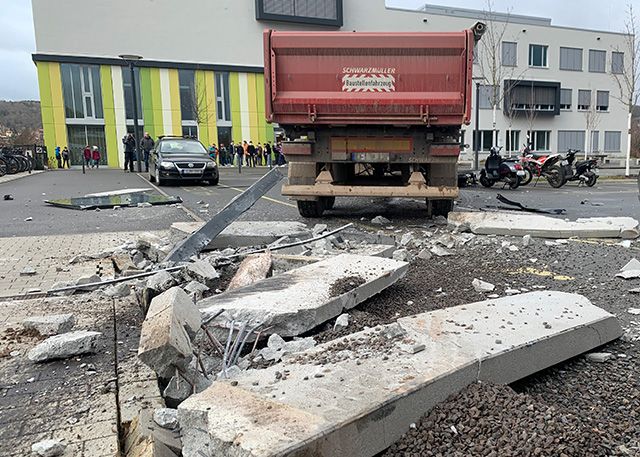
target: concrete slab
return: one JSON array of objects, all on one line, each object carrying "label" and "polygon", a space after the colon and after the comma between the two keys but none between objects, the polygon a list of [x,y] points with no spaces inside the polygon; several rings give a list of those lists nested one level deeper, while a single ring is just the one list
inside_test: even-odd
[{"label": "concrete slab", "polygon": [[[404,275],[408,268],[408,263],[377,257],[342,254],[259,281],[254,284],[207,298],[197,303],[203,315],[203,321],[223,308],[225,312],[212,321],[214,325],[223,326],[232,319],[238,322],[247,322],[253,325],[262,323],[264,328],[270,328],[265,334],[277,333],[284,337],[296,336],[313,328],[339,315],[345,310],[350,309],[394,283]],[[356,278],[354,285],[343,290],[338,285],[348,277]]]},{"label": "concrete slab", "polygon": [[593,305],[583,296],[558,292],[534,292],[514,297],[508,297],[449,308],[399,319],[398,324],[366,330],[316,347],[264,370],[249,370],[235,377],[233,383],[220,380],[201,393],[191,397],[179,406],[178,413],[183,433],[183,457],[233,456],[237,457],[296,456],[369,457],[375,455],[393,443],[436,404],[476,380],[498,383],[509,383],[599,346],[622,335],[620,324],[614,316]]},{"label": "concrete slab", "polygon": [[540,215],[523,213],[489,212],[451,212],[448,217],[449,223],[455,226],[468,226],[473,233],[487,235],[492,234],[518,236],[530,235],[534,237],[558,239],[574,237],[595,238],[619,238],[631,228],[638,226],[638,221],[630,217],[585,218],[569,221]]},{"label": "concrete slab", "polygon": [[[303,223],[292,221],[237,221],[232,223],[226,228],[215,238],[209,243],[206,249],[221,249],[229,247],[235,248],[239,247],[269,244],[285,236],[292,238],[299,238],[303,239],[311,236],[311,230]],[[202,227],[205,222],[176,222],[171,225],[171,230],[182,235],[189,235]]]}]

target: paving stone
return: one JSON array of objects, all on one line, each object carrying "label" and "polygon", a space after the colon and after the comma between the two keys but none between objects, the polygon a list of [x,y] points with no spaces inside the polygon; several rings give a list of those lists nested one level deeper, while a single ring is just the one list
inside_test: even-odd
[{"label": "paving stone", "polygon": [[[382,328],[370,329],[322,344],[280,364],[264,369],[247,370],[234,378],[234,383],[218,380],[202,393],[191,396],[178,407],[178,415],[183,434],[183,457],[263,457],[281,455],[329,455],[333,457],[372,457],[390,446],[435,405],[475,381],[509,384],[622,336],[620,324],[614,316],[595,306],[582,296],[558,292],[533,292],[527,294],[463,305],[399,319],[397,324],[407,333],[396,340],[389,340]],[[404,345],[425,348],[415,354],[401,349]],[[512,320],[513,326],[500,326],[503,320]],[[544,322],[553,322],[549,329]]]},{"label": "paving stone", "polygon": [[30,317],[22,321],[22,324],[25,329],[34,329],[44,336],[53,335],[68,332],[72,329],[76,321],[73,314],[67,313],[69,314],[62,314],[43,316],[36,316]]},{"label": "paving stone", "polygon": [[[226,310],[212,322],[223,325],[232,319],[238,322],[245,322],[253,324],[262,323],[268,334],[277,333],[284,337],[296,336],[342,314],[344,310],[350,309],[394,283],[405,274],[408,268],[408,263],[377,257],[342,254],[265,279],[249,286],[206,298],[197,303],[205,320],[222,309]],[[334,289],[348,278],[357,278],[359,281],[351,280],[356,285],[343,293]],[[222,340],[227,337],[221,334]]]},{"label": "paving stone", "polygon": [[41,362],[53,359],[61,359],[83,354],[93,352],[97,349],[97,345],[102,333],[98,332],[81,330],[83,331],[75,331],[53,336],[46,339],[29,351],[28,356],[29,360],[37,362]]}]

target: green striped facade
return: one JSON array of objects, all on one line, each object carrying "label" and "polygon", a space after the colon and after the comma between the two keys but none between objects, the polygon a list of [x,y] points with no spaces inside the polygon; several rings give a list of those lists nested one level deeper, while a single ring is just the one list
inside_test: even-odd
[{"label": "green striped facade", "polygon": [[[144,124],[144,130],[154,138],[163,135],[182,135],[183,125],[189,124],[182,121],[180,93],[178,70],[173,68],[160,68],[140,67],[139,88],[142,101],[142,113],[138,113]],[[231,134],[234,141],[251,140],[255,143],[274,140],[273,127],[265,121],[264,76],[258,73],[229,72],[229,99],[231,115]],[[127,130],[122,72],[130,69],[115,65],[99,65],[103,118],[92,120],[91,125],[104,126],[104,141],[108,166],[123,167],[123,146],[121,140]],[[71,122],[65,117],[64,98],[60,63],[37,61],[37,66],[45,144],[50,156],[50,164],[55,165],[54,152],[56,146],[65,147],[68,143],[67,126],[82,124],[78,119]],[[195,69],[194,76],[198,134],[199,140],[206,146],[218,143],[218,124],[216,81],[215,71]]]}]

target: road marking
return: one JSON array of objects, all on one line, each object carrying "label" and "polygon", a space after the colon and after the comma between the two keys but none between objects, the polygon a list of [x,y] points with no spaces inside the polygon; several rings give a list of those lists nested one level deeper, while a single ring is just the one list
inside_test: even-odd
[{"label": "road marking", "polygon": [[[184,205],[184,202],[178,206],[188,215],[198,222],[204,222],[204,219],[203,219]],[[140,174],[136,172],[136,175],[142,179],[147,184],[153,187],[158,192],[166,197],[171,197],[171,196],[154,184],[149,181]]]}]

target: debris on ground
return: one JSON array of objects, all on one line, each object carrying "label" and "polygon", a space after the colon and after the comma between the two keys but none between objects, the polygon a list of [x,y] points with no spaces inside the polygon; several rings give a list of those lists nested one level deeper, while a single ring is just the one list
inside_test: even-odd
[{"label": "debris on ground", "polygon": [[554,214],[558,215],[567,213],[565,209],[555,208],[534,208],[528,207],[518,202],[509,199],[500,194],[497,194],[496,198],[501,202],[512,208],[505,208],[507,209],[511,209],[515,208],[522,211],[531,213],[550,214]]},{"label": "debris on ground", "polygon": [[589,353],[585,356],[588,361],[599,363],[603,363],[608,361],[612,359],[613,358],[613,354],[609,353],[599,352],[592,352],[594,353]]},{"label": "debris on ground", "polygon": [[381,225],[387,225],[391,223],[391,221],[383,216],[379,216],[381,215],[374,217],[371,221],[372,224]]},{"label": "debris on ground", "polygon": [[27,330],[36,330],[40,335],[45,336],[55,335],[71,331],[76,322],[75,318],[73,314],[68,313],[66,314],[62,314],[43,316],[33,316],[22,321],[23,327]]},{"label": "debris on ground", "polygon": [[236,273],[227,287],[227,290],[231,290],[247,286],[270,276],[272,271],[272,260],[271,251],[260,254],[253,254],[246,257],[244,259],[240,264]]},{"label": "debris on ground", "polygon": [[491,292],[495,290],[495,285],[478,279],[474,278],[472,282],[473,289],[477,291],[476,292],[482,293],[486,293]]},{"label": "debris on ground", "polygon": [[42,362],[54,359],[62,359],[93,352],[97,350],[98,343],[103,333],[92,331],[80,330],[65,333],[49,337],[30,350],[28,354],[29,360],[36,362]]},{"label": "debris on ground", "polygon": [[66,448],[66,444],[60,440],[52,439],[46,439],[33,444],[32,443],[31,449],[32,453],[42,457],[55,457],[63,455]]},{"label": "debris on ground", "polygon": [[163,428],[170,429],[176,429],[178,426],[177,410],[170,408],[159,408],[154,411],[153,416],[154,422],[159,426]]},{"label": "debris on ground", "polygon": [[183,202],[180,197],[174,197],[157,194],[148,194],[140,192],[133,192],[114,195],[83,197],[77,197],[49,200],[44,200],[45,203],[55,206],[70,209],[82,210],[103,209],[118,207],[140,207],[141,203],[143,206],[164,205],[169,205]]}]

